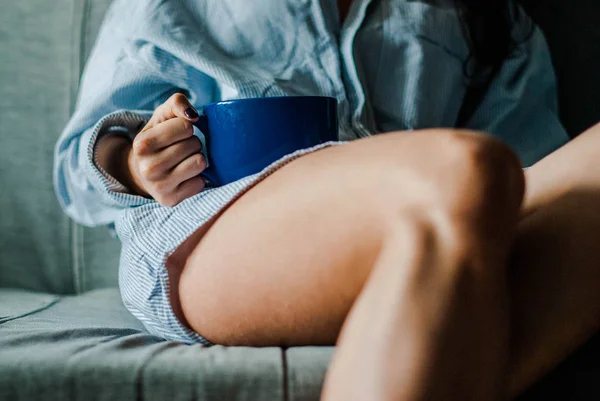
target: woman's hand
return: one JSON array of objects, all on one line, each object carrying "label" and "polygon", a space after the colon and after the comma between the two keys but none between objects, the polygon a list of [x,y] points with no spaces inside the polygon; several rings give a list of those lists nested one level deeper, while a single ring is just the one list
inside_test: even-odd
[{"label": "woman's hand", "polygon": [[201,192],[205,186],[205,181],[198,175],[205,170],[207,165],[205,158],[201,153],[202,143],[193,133],[192,123],[198,120],[198,113],[183,94],[175,94],[167,101],[156,109],[150,121],[135,138],[132,145],[129,149],[126,162],[129,173],[129,187],[139,195],[150,196],[165,206],[174,206],[184,200]]}]

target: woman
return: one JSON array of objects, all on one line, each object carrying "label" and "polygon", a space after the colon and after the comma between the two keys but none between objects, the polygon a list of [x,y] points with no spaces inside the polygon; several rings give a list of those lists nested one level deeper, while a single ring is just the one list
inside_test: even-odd
[{"label": "woman", "polygon": [[[124,1],[117,0],[110,10],[84,75],[77,110],[57,145],[55,186],[65,212],[85,225],[113,224],[123,244],[120,281],[124,303],[152,333],[179,341],[259,346],[278,345],[333,344],[354,302],[365,287],[348,324],[326,396],[336,398],[340,376],[355,374],[353,359],[385,367],[388,350],[396,366],[406,367],[402,398],[428,397],[419,383],[438,383],[433,398],[484,399],[517,394],[589,337],[600,323],[600,284],[596,272],[600,234],[600,212],[593,196],[600,190],[600,175],[594,157],[600,147],[600,128],[592,129],[567,145],[568,138],[557,117],[556,86],[546,42],[521,9],[508,1],[443,0],[265,1],[251,5],[241,0]],[[197,117],[195,106],[222,99],[281,95],[327,95],[339,99],[341,137],[350,144],[316,147],[287,156],[261,173],[220,188],[208,188],[198,175],[207,165],[191,126]],[[398,345],[360,355],[373,349],[367,342]],[[384,380],[379,388],[394,391]],[[524,178],[520,164],[530,167]]]}]

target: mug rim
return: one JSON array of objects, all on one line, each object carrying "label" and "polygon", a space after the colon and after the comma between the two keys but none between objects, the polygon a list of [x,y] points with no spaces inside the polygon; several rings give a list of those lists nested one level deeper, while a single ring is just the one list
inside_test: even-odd
[{"label": "mug rim", "polygon": [[292,100],[300,100],[298,99],[307,100],[323,100],[334,101],[337,105],[337,99],[333,97],[329,96],[305,96],[300,95],[296,96],[281,96],[267,97],[245,98],[225,100],[220,101],[211,103],[201,107],[203,108],[228,105],[234,104],[245,103],[255,101],[262,101],[267,102],[271,101]]}]

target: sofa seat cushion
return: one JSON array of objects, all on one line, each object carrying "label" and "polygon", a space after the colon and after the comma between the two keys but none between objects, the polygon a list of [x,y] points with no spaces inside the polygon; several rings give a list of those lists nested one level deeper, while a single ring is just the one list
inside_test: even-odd
[{"label": "sofa seat cushion", "polygon": [[[148,334],[144,328],[123,306],[117,289],[104,289],[76,296],[61,297],[16,290],[0,290],[0,339],[0,401],[73,400],[204,401],[220,400],[318,401],[326,370],[333,353],[333,347],[262,348],[237,348],[192,346],[163,340]],[[600,400],[600,388],[597,384],[600,370],[597,360],[600,353],[600,335],[598,335],[517,401],[568,400]]]},{"label": "sofa seat cushion", "polygon": [[20,318],[47,308],[54,304],[59,298],[58,296],[49,294],[41,294],[18,290],[6,289],[0,289],[0,324],[16,319]]},{"label": "sofa seat cushion", "polygon": [[[283,350],[276,348],[259,349],[191,346],[162,340],[147,333],[143,327],[122,305],[118,289],[104,289],[76,296],[69,296],[52,299],[42,294],[34,294],[17,291],[5,292],[1,295],[2,310],[11,310],[12,319],[0,322],[0,400],[23,401],[48,400],[105,400],[109,401],[130,400],[219,400],[238,401],[263,400],[284,401],[284,397]],[[29,307],[22,309],[5,307],[12,304],[29,298]],[[42,299],[47,303],[51,299],[53,303],[40,308]]]}]

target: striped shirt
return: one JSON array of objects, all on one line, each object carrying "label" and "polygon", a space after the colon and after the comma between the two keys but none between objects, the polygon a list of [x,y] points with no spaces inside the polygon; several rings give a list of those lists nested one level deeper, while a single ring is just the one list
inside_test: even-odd
[{"label": "striped shirt", "polygon": [[[197,107],[219,100],[255,97],[299,95],[331,96],[338,99],[341,140],[348,141],[384,132],[456,126],[468,86],[463,67],[470,53],[452,0],[355,0],[344,23],[340,22],[336,0],[262,0],[256,3],[245,0],[116,0],[109,10],[83,76],[76,110],[56,145],[54,178],[57,195],[65,212],[80,223],[92,226],[113,225],[123,245],[120,269],[120,286],[125,305],[151,332],[165,338],[190,342],[207,342],[177,321],[169,304],[169,285],[165,264],[166,258],[190,235],[245,190],[271,172],[310,149],[287,157],[263,172],[220,188],[208,189],[172,208],[163,207],[153,200],[134,195],[95,163],[95,144],[105,135],[126,135],[133,138],[150,117],[154,109],[175,92],[184,92]],[[528,36],[532,22],[519,8],[514,35],[526,37],[515,48],[466,124],[468,128],[485,131],[501,139],[516,151],[525,166],[529,166],[569,141],[557,115],[557,98],[555,76],[546,42],[539,28]]]}]

